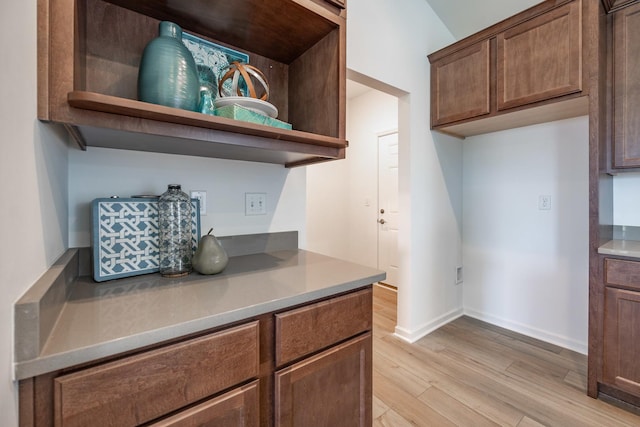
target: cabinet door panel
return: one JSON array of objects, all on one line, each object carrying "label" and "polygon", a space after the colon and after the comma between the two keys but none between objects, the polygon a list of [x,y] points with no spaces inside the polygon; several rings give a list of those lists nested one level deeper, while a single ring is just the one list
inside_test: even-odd
[{"label": "cabinet door panel", "polygon": [[640,167],[640,3],[615,13],[614,18],[614,157],[614,168],[635,167]]},{"label": "cabinet door panel", "polygon": [[581,1],[575,1],[513,27],[497,36],[497,109],[502,110],[581,91],[582,83]]},{"label": "cabinet door panel", "polygon": [[629,393],[640,396],[640,345],[640,293],[636,292],[607,287],[605,297],[604,353],[603,381]]},{"label": "cabinet door panel", "polygon": [[446,57],[432,64],[431,69],[431,91],[432,126],[436,126],[465,119],[481,116],[490,112],[490,40],[485,40]]},{"label": "cabinet door panel", "polygon": [[234,426],[255,427],[259,426],[259,413],[258,380],[245,386],[240,387],[182,412],[159,422],[153,424],[149,427],[189,427],[212,426]]},{"label": "cabinet door panel", "polygon": [[281,370],[275,373],[275,425],[291,427],[303,426],[307,427],[324,426],[351,426],[370,427],[372,422],[371,406],[372,392],[371,366],[372,343],[371,332],[347,342]]}]

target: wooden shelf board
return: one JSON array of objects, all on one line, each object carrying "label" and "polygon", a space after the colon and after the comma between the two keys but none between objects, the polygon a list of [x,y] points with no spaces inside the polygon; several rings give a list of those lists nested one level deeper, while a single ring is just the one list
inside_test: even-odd
[{"label": "wooden shelf board", "polygon": [[316,150],[299,152],[289,148],[274,149],[267,140],[264,148],[259,148],[261,138],[246,138],[257,144],[252,146],[233,144],[226,141],[218,142],[181,138],[173,136],[131,132],[121,130],[88,126],[76,126],[76,131],[86,143],[85,149],[91,149],[88,147],[97,147],[193,156],[257,162],[279,164],[289,167],[329,160],[339,159],[342,150],[318,146]]},{"label": "wooden shelf board", "polygon": [[271,139],[339,149],[347,146],[346,140],[294,130],[283,129],[215,116],[153,104],[91,92],[79,91],[73,91],[68,94],[68,102],[72,107],[95,111],[163,122],[197,127]]}]

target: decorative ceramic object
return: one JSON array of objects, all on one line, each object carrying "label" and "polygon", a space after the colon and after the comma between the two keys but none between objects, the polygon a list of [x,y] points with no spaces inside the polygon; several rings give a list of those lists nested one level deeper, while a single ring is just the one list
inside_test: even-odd
[{"label": "decorative ceramic object", "polygon": [[143,52],[139,69],[138,80],[138,98],[142,101],[193,111],[197,110],[198,106],[200,85],[195,62],[191,53],[182,42],[182,31],[180,27],[172,22],[162,21],[159,25],[159,36],[148,43]]},{"label": "decorative ceramic object", "polygon": [[192,268],[192,254],[191,211],[192,207],[190,198],[187,194],[181,191],[181,186],[177,184],[170,184],[167,191],[161,195],[158,201],[158,212],[159,218],[158,223],[160,256],[159,267],[160,273],[166,277],[180,277],[188,274]]},{"label": "decorative ceramic object", "polygon": [[223,271],[228,263],[228,256],[226,252],[214,235],[210,234],[214,229],[210,229],[207,235],[203,236],[200,240],[198,247],[193,257],[193,268],[199,273],[207,275],[217,274]]},{"label": "decorative ceramic object", "polygon": [[[241,89],[242,84],[246,85],[248,93],[247,97],[258,99],[263,101],[267,101],[269,97],[269,86],[265,75],[257,68],[247,64],[235,61],[231,64],[226,72],[220,79],[218,86],[219,95],[222,97],[233,96],[243,96]],[[231,91],[226,87],[227,79],[231,79]],[[260,84],[261,93],[257,92],[254,81]]]}]

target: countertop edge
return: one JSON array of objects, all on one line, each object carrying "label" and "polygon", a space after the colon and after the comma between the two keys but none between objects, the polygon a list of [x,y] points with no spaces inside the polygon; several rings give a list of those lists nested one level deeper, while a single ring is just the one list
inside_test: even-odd
[{"label": "countertop edge", "polygon": [[632,258],[636,258],[640,259],[640,241],[615,239],[609,241],[598,248],[598,253],[604,255],[618,256],[623,257]]},{"label": "countertop edge", "polygon": [[[228,311],[173,324],[144,332],[102,342],[92,345],[48,355],[40,355],[31,359],[18,361],[14,359],[14,380],[20,380],[90,362],[107,357],[172,340],[229,324],[251,319],[264,314],[281,310],[297,305],[306,303],[362,288],[384,279],[387,274],[369,267],[367,272],[347,281],[336,281],[335,285],[298,293],[293,293],[289,296],[278,298]],[[339,259],[335,262],[344,262]]]}]

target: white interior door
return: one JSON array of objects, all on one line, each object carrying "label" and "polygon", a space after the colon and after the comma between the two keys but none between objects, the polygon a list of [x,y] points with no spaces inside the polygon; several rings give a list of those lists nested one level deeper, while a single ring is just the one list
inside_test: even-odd
[{"label": "white interior door", "polygon": [[387,272],[387,277],[384,283],[398,288],[398,276],[399,263],[398,254],[398,164],[398,132],[389,133],[383,134],[378,137],[378,165],[379,169],[378,178],[378,268]]}]

